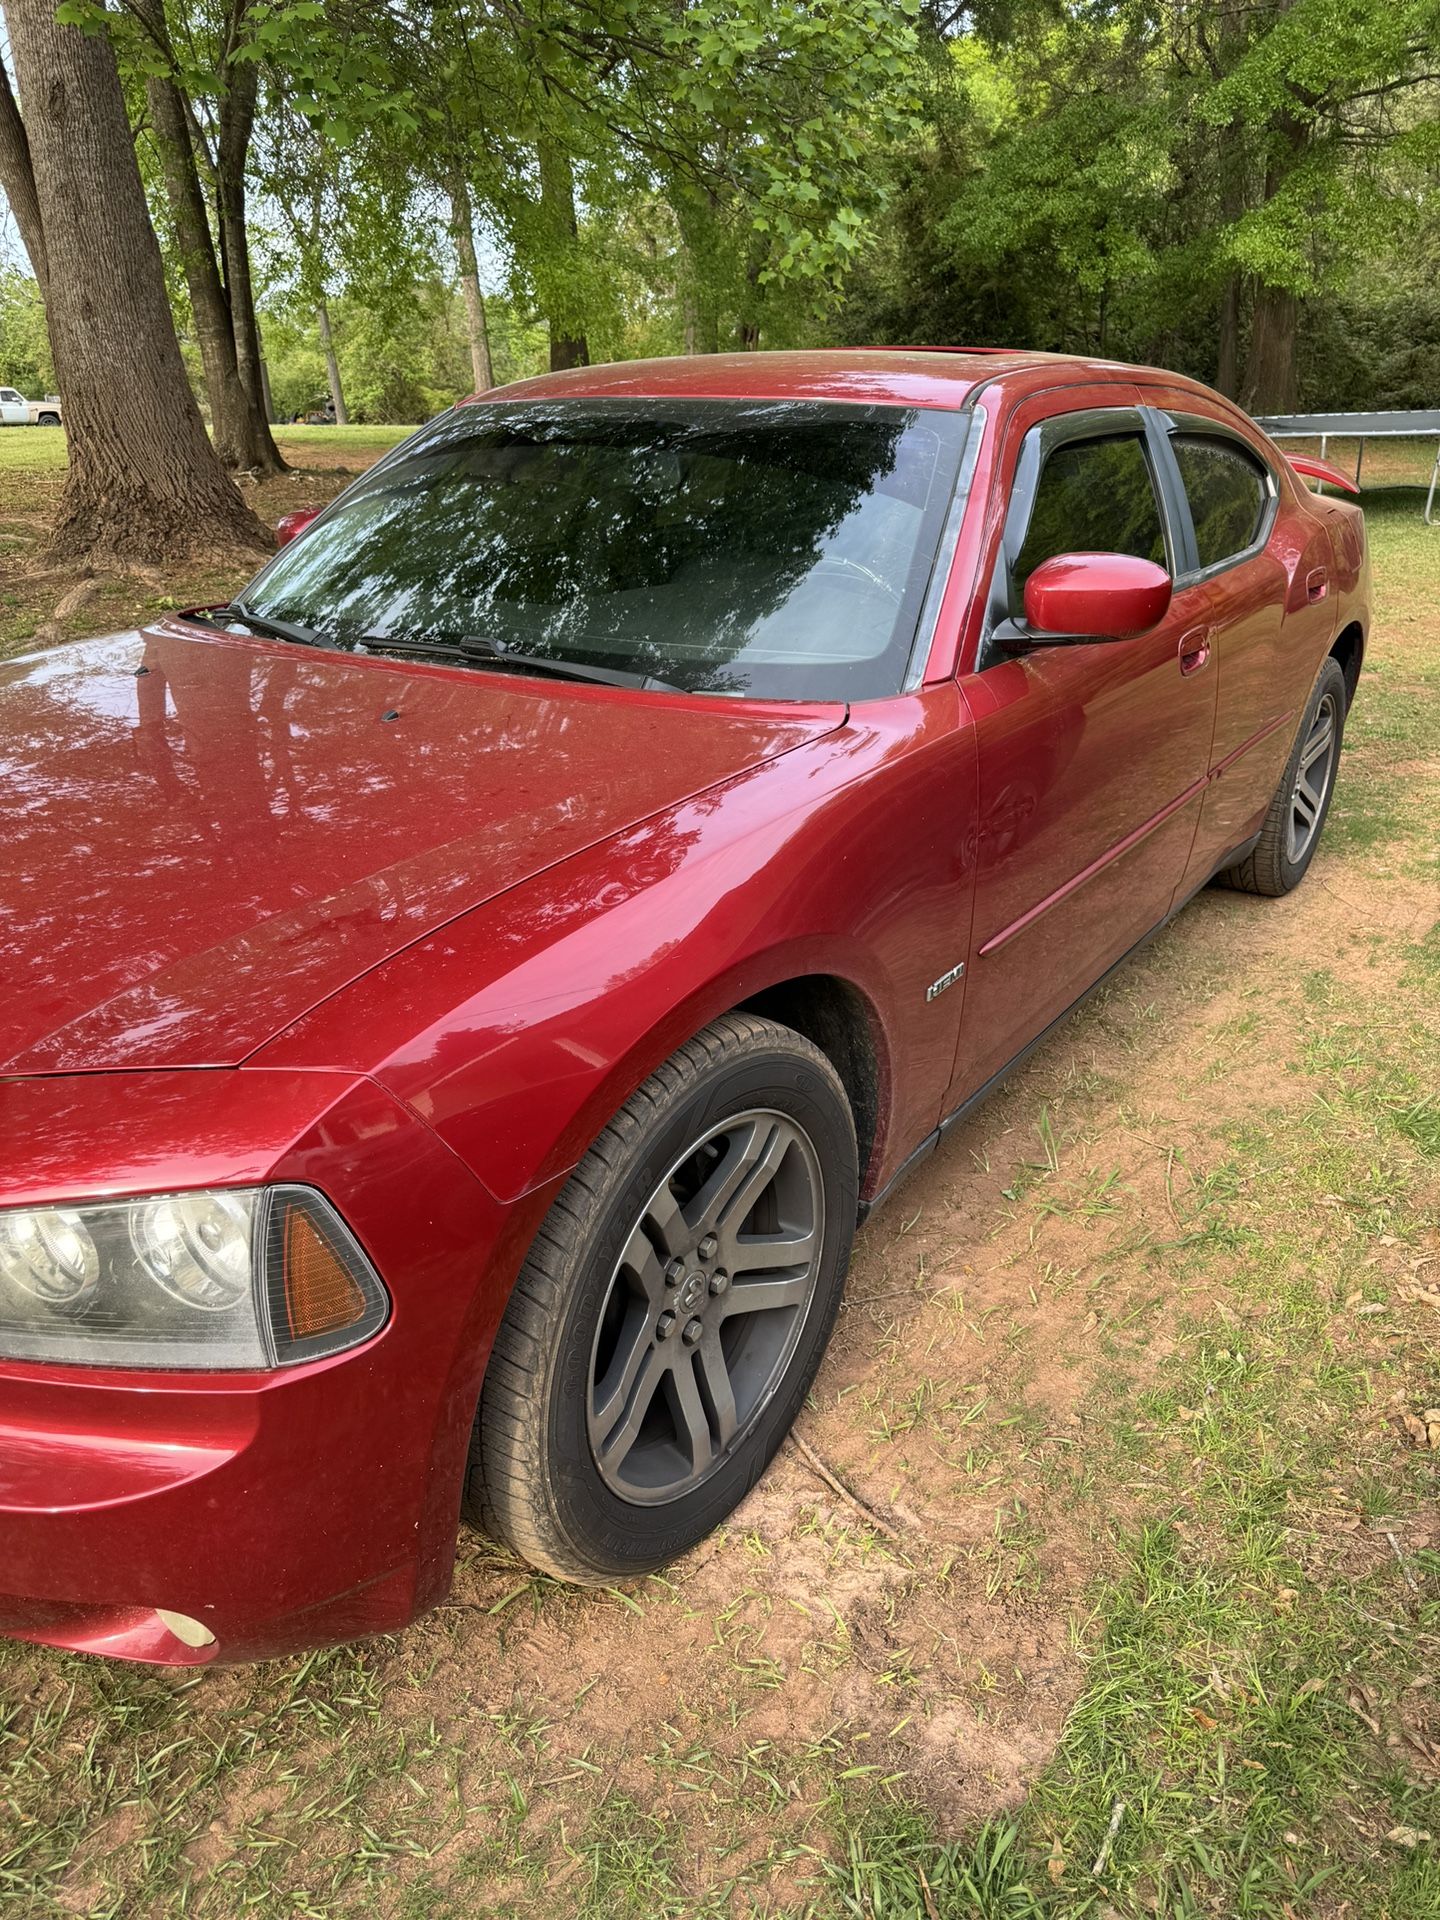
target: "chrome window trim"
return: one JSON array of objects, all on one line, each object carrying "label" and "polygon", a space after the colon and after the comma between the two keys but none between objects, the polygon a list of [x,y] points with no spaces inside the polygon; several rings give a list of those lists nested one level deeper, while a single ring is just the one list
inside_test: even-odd
[{"label": "chrome window trim", "polygon": [[942,605],[951,580],[962,525],[969,503],[987,421],[985,409],[969,405],[962,410],[968,414],[965,437],[925,596],[922,602],[910,659],[899,691],[908,694],[922,687],[934,647]]}]

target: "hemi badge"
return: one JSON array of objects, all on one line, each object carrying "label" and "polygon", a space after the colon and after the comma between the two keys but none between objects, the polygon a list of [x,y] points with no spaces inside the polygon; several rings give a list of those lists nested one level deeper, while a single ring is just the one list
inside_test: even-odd
[{"label": "hemi badge", "polygon": [[963,976],[966,967],[963,962],[956,965],[938,978],[926,991],[926,1001],[931,1002]]}]

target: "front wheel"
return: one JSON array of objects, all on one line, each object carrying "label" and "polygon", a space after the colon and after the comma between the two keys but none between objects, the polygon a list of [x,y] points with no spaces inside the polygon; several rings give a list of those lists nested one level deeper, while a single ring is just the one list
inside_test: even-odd
[{"label": "front wheel", "polygon": [[1327,659],[1313,687],[1257,845],[1243,862],[1219,876],[1222,882],[1237,889],[1271,897],[1285,895],[1301,882],[1318,846],[1334,791],[1347,708],[1347,691],[1343,672],[1333,657]]},{"label": "front wheel", "polygon": [[856,1219],[857,1153],[852,1115],[842,1085],[826,1056],[792,1030],[748,1015],[732,1013],[686,1044],[636,1092],[605,1129],[558,1196],[521,1271],[491,1355],[472,1441],[465,1505],[473,1518],[545,1572],[580,1583],[603,1584],[652,1571],[696,1544],[725,1518],[757,1481],[793,1423],[816,1371],[838,1309]]}]

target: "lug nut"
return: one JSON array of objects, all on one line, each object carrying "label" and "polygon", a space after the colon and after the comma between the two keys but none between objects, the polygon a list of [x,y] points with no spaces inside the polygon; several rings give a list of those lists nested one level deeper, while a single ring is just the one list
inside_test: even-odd
[{"label": "lug nut", "polygon": [[683,1330],[682,1339],[688,1345],[695,1345],[703,1335],[703,1325],[699,1318],[689,1320]]},{"label": "lug nut", "polygon": [[721,1294],[727,1289],[729,1282],[727,1273],[723,1270],[717,1270],[711,1277],[709,1283],[709,1290],[712,1296],[717,1296]]},{"label": "lug nut", "polygon": [[670,1337],[674,1330],[677,1320],[677,1315],[673,1312],[668,1310],[661,1314],[656,1324],[656,1338],[662,1341]]},{"label": "lug nut", "polygon": [[718,1244],[717,1238],[712,1234],[707,1234],[700,1242],[697,1249],[699,1257],[704,1260],[712,1258],[717,1250]]},{"label": "lug nut", "polygon": [[670,1287],[678,1287],[684,1277],[685,1267],[684,1262],[677,1258],[670,1261],[666,1267],[664,1276],[666,1285]]}]

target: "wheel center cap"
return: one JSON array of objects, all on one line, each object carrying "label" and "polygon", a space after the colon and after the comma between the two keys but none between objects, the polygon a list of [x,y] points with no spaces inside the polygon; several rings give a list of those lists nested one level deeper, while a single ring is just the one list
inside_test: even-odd
[{"label": "wheel center cap", "polygon": [[706,1278],[703,1274],[696,1272],[687,1277],[680,1288],[677,1298],[677,1308],[687,1314],[693,1312],[706,1296],[708,1284]]}]

